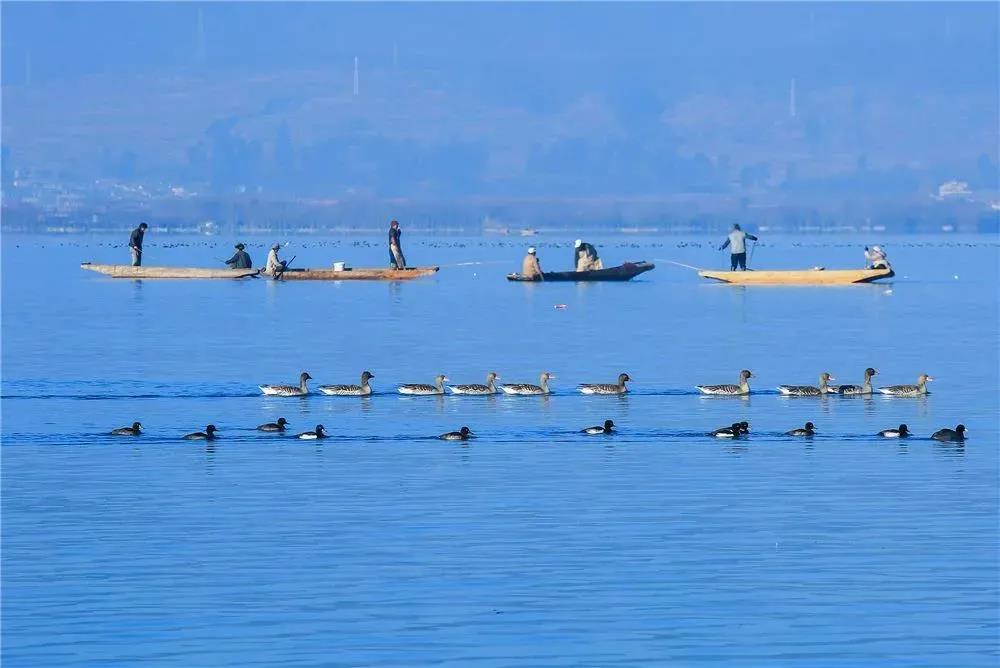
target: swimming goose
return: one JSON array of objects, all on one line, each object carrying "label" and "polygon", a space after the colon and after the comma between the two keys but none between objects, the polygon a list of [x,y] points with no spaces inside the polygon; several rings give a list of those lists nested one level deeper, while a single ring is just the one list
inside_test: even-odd
[{"label": "swimming goose", "polygon": [[457,441],[467,441],[473,434],[467,426],[463,426],[459,431],[453,431],[441,435],[437,438],[444,440]]},{"label": "swimming goose", "polygon": [[215,438],[216,427],[212,424],[208,424],[206,427],[204,432],[198,432],[190,433],[182,437],[185,440],[214,440]]},{"label": "swimming goose", "polygon": [[740,423],[734,423],[729,427],[720,428],[710,432],[710,435],[718,438],[731,438],[729,439],[739,438],[744,432],[744,431]]},{"label": "swimming goose", "polygon": [[962,424],[958,424],[954,430],[947,428],[939,430],[932,434],[931,438],[935,440],[947,442],[960,442],[966,440],[966,427]]},{"label": "swimming goose", "polygon": [[139,422],[133,422],[131,426],[118,428],[111,431],[109,435],[124,436],[137,436],[141,434],[142,426]]},{"label": "swimming goose", "polygon": [[926,374],[922,374],[918,377],[916,385],[897,385],[878,388],[880,393],[892,396],[909,397],[914,397],[928,394],[926,382],[935,380]]},{"label": "swimming goose", "polygon": [[623,394],[629,391],[625,384],[633,379],[626,373],[620,373],[617,384],[581,384],[578,388],[581,393],[589,395],[598,394]]},{"label": "swimming goose", "polygon": [[422,384],[404,384],[397,387],[398,393],[406,395],[442,395],[445,393],[444,386],[444,381],[448,380],[447,376],[441,375],[436,376],[434,385]]},{"label": "swimming goose", "polygon": [[878,374],[876,369],[869,367],[864,371],[864,380],[862,385],[842,385],[836,388],[832,388],[834,392],[843,395],[871,395],[873,391],[871,380],[873,376]]},{"label": "swimming goose", "polygon": [[257,428],[257,430],[265,432],[283,432],[288,423],[284,417],[279,417],[277,421],[278,422],[261,424]]},{"label": "swimming goose", "polygon": [[290,385],[258,385],[263,394],[274,396],[303,396],[308,394],[308,390],[306,381],[313,379],[307,372],[301,372],[298,386]]},{"label": "swimming goose", "polygon": [[589,435],[608,434],[612,433],[614,426],[615,426],[612,420],[609,419],[605,421],[603,426],[594,426],[583,429],[582,432]]},{"label": "swimming goose", "polygon": [[307,431],[296,435],[296,438],[304,440],[315,440],[327,438],[327,435],[322,424],[318,424],[314,431]]},{"label": "swimming goose", "polygon": [[487,376],[487,382],[485,385],[481,384],[464,384],[449,386],[449,390],[454,394],[487,395],[497,394],[497,390],[495,382],[499,377],[496,372],[490,372]]},{"label": "swimming goose", "polygon": [[809,386],[779,385],[778,390],[782,395],[791,396],[820,396],[830,392],[828,384],[829,380],[836,380],[827,372],[823,372],[819,377],[819,387]]},{"label": "swimming goose", "polygon": [[695,387],[704,394],[713,395],[727,395],[731,396],[740,395],[746,395],[750,394],[750,388],[748,383],[748,379],[754,376],[750,371],[745,369],[740,372],[740,377],[739,384],[735,385],[731,384],[713,385],[700,385]]},{"label": "swimming goose", "polygon": [[318,388],[324,395],[347,396],[367,396],[373,393],[369,381],[375,377],[372,373],[366,370],[362,373],[361,378],[360,385],[329,385],[321,386]]},{"label": "swimming goose", "polygon": [[886,429],[879,432],[878,435],[885,438],[905,438],[911,435],[906,424],[900,424],[898,428],[894,429]]},{"label": "swimming goose", "polygon": [[535,385],[523,383],[513,384],[503,384],[499,386],[504,393],[510,395],[541,395],[550,393],[548,385],[548,381],[554,377],[550,372],[543,372],[540,376],[540,385]]},{"label": "swimming goose", "polygon": [[805,423],[804,427],[791,430],[785,433],[786,435],[800,437],[812,437],[815,433],[814,425],[811,421]]}]

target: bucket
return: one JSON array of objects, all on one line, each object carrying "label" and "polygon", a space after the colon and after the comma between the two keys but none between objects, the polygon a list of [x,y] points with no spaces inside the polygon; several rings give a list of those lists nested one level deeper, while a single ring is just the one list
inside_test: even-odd
[{"label": "bucket", "polygon": [[345,262],[334,262],[333,265],[333,270],[338,272],[346,270],[345,269]]}]

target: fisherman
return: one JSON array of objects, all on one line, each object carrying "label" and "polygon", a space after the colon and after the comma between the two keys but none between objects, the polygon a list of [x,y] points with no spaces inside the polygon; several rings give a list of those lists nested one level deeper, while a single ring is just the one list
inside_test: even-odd
[{"label": "fisherman", "polygon": [[273,276],[277,276],[284,272],[287,265],[286,261],[279,260],[278,255],[281,245],[276,242],[272,246],[268,254],[265,268],[263,273]]},{"label": "fisherman", "polygon": [[757,242],[757,237],[747,233],[742,230],[739,224],[734,224],[733,228],[724,244],[718,250],[723,250],[727,247],[731,247],[731,271],[736,271],[738,265],[742,271],[746,271],[746,249],[745,240],[748,238]]},{"label": "fisherman", "polygon": [[578,239],[574,243],[574,265],[577,272],[603,269],[603,263],[599,258],[595,247],[591,244]]},{"label": "fisherman", "polygon": [[132,266],[141,266],[143,247],[143,242],[144,234],[148,227],[147,223],[141,222],[137,228],[132,231],[129,239],[128,246],[131,252]]},{"label": "fisherman", "polygon": [[887,256],[880,246],[876,245],[870,248],[866,246],[865,253],[866,269],[891,269]]},{"label": "fisherman", "polygon": [[407,268],[404,256],[401,249],[400,237],[402,232],[397,220],[392,220],[389,229],[389,250],[390,268],[402,270]]},{"label": "fisherman", "polygon": [[236,251],[230,259],[225,261],[225,263],[235,269],[247,269],[252,268],[252,261],[250,256],[245,250],[245,245],[242,243],[237,243],[235,246]]},{"label": "fisherman", "polygon": [[536,253],[536,248],[532,246],[528,248],[527,253],[522,263],[522,270],[521,274],[524,278],[534,280],[544,280],[543,274]]}]

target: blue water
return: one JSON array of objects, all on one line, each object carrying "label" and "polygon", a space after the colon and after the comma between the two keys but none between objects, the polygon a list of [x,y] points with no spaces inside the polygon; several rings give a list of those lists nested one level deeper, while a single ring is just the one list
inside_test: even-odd
[{"label": "blue water", "polygon": [[[2,261],[3,665],[478,665],[995,666],[998,661],[998,241],[991,237],[894,237],[884,241],[900,276],[888,284],[829,288],[745,288],[701,283],[692,273],[662,260],[717,267],[727,259],[704,238],[597,238],[605,261],[656,259],[658,269],[629,284],[508,284],[502,274],[518,267],[526,240],[410,236],[409,261],[444,265],[439,275],[405,284],[112,280],[78,269],[79,261],[125,262],[121,238],[4,237]],[[924,399],[783,399],[773,389],[780,383],[814,384],[821,370],[854,384],[868,365],[878,368],[877,384],[912,383],[921,371],[937,377]],[[865,238],[773,238],[755,250],[757,267],[857,266]],[[429,382],[439,372],[458,382],[482,382],[491,369],[510,382],[535,382],[543,369],[557,375],[551,397],[401,397],[392,393],[396,382]],[[300,266],[384,264],[385,249],[373,241],[344,237],[296,240],[283,252]],[[355,382],[364,368],[375,372],[376,397],[263,398],[255,384],[294,381],[303,369],[321,383]],[[206,265],[229,253],[228,240],[149,236],[146,264]],[[284,415],[298,432],[322,422],[334,438],[317,443],[258,433],[252,427]],[[751,399],[701,398],[694,384],[733,382],[744,366],[755,372]],[[633,393],[623,398],[579,396],[578,382],[611,382],[623,370],[634,378]],[[545,269],[567,268],[573,252],[567,238],[534,237]],[[720,443],[702,434],[742,418],[752,423],[750,440]],[[964,447],[930,441],[929,433],[962,421],[972,434]],[[871,434],[904,421],[917,436],[906,442],[881,441]],[[222,437],[208,446],[178,439],[212,421]],[[466,424],[479,435],[469,443],[446,443],[432,437]],[[612,437],[582,437],[577,430],[610,418],[620,426]],[[135,419],[147,428],[137,440],[102,435]],[[809,442],[780,436],[808,419],[821,433]],[[265,256],[261,238],[249,248],[257,261]]]}]

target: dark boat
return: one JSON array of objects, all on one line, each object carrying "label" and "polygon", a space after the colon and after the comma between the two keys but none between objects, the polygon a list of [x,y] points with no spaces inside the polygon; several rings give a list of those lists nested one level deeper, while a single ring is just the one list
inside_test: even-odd
[{"label": "dark boat", "polygon": [[536,278],[527,278],[517,273],[507,274],[507,280],[517,282],[584,282],[607,281],[627,281],[645,272],[655,268],[654,264],[642,261],[634,263],[627,262],[619,266],[597,270],[583,271],[543,272],[543,281]]}]

